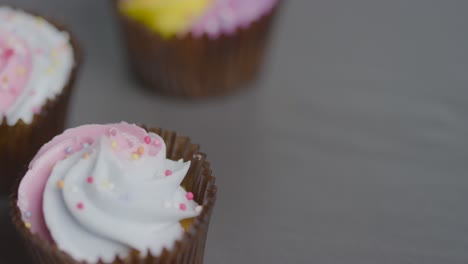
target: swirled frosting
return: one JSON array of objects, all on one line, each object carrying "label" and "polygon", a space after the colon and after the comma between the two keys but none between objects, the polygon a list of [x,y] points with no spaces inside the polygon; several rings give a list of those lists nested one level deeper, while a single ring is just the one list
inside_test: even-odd
[{"label": "swirled frosting", "polygon": [[200,36],[206,33],[210,38],[215,38],[222,34],[232,34],[237,28],[246,27],[271,10],[278,2],[278,0],[122,0],[120,3],[120,8],[122,12],[132,18],[145,24],[154,31],[159,33],[165,37],[170,37],[177,34],[182,35],[191,32],[196,36]]},{"label": "swirled frosting", "polygon": [[61,93],[70,76],[74,61],[73,51],[70,42],[68,33],[60,31],[45,20],[22,11],[0,6],[0,119],[6,118],[8,125],[15,125],[20,119],[27,124],[32,122],[34,114],[38,113],[48,100],[54,98]]},{"label": "swirled frosting", "polygon": [[88,125],[68,130],[44,146],[30,164],[30,168],[20,185],[18,203],[26,226],[44,238],[56,243],[58,248],[68,253],[76,260],[96,263],[100,259],[106,262],[112,261],[116,256],[125,257],[134,249],[144,254],[149,251],[154,255],[160,254],[164,248],[171,249],[176,240],[183,238],[184,230],[179,221],[197,216],[202,208],[194,201],[193,193],[184,190],[180,185],[190,166],[190,162],[166,160],[166,150],[164,142],[157,134],[149,133],[134,125],[123,123],[111,125]]}]

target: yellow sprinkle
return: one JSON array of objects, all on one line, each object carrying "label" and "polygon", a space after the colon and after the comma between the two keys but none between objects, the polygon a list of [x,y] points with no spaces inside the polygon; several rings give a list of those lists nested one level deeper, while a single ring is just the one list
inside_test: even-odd
[{"label": "yellow sprinkle", "polygon": [[139,155],[137,153],[133,153],[132,155],[132,159],[135,160],[139,159]]},{"label": "yellow sprinkle", "polygon": [[64,185],[64,181],[63,180],[59,180],[57,183],[57,187],[60,189],[63,189]]},{"label": "yellow sprinkle", "polygon": [[54,69],[52,66],[48,67],[46,70],[46,74],[49,75],[53,73]]},{"label": "yellow sprinkle", "polygon": [[106,180],[103,182],[103,186],[106,188],[108,188],[110,183],[108,182],[110,181]]},{"label": "yellow sprinkle", "polygon": [[39,25],[43,25],[44,23],[44,18],[43,18],[39,16],[37,16],[36,19],[36,23]]},{"label": "yellow sprinkle", "polygon": [[114,149],[116,149],[118,147],[118,143],[116,141],[112,141],[111,143],[111,147]]},{"label": "yellow sprinkle", "polygon": [[91,156],[90,155],[89,153],[86,153],[83,155],[83,159],[87,159]]},{"label": "yellow sprinkle", "polygon": [[139,148],[138,146],[137,152],[139,155],[143,155],[144,153],[144,147],[140,146]]},{"label": "yellow sprinkle", "polygon": [[106,179],[103,183],[103,186],[107,189],[112,191],[114,188],[115,187],[113,183],[112,183],[107,180]]},{"label": "yellow sprinkle", "polygon": [[30,222],[25,222],[24,224],[27,229],[30,229],[32,225],[31,224]]},{"label": "yellow sprinkle", "polygon": [[4,76],[2,80],[3,83],[7,84],[9,81],[9,80],[8,76]]},{"label": "yellow sprinkle", "polygon": [[16,69],[17,74],[21,76],[24,75],[25,71],[25,68],[21,66],[18,66]]}]

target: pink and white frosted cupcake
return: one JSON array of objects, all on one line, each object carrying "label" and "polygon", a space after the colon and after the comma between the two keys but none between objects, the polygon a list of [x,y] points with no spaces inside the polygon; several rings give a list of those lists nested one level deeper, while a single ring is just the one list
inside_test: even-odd
[{"label": "pink and white frosted cupcake", "polygon": [[70,34],[60,26],[47,21],[41,17],[19,10],[0,6],[0,151],[0,193],[4,194],[9,191],[14,178],[24,171],[28,161],[41,145],[49,140],[63,129],[68,102],[78,66],[77,46]]},{"label": "pink and white frosted cupcake", "polygon": [[261,65],[271,29],[274,15],[281,0],[122,0],[112,0],[115,5],[123,30],[133,68],[139,78],[148,87],[165,94],[192,97],[199,97],[223,94],[240,87],[256,77]]},{"label": "pink and white frosted cupcake", "polygon": [[216,187],[204,154],[200,153],[197,145],[191,144],[188,138],[179,136],[174,133],[157,129],[146,130],[135,125],[121,123],[105,125],[87,125],[67,130],[42,147],[30,164],[29,169],[20,184],[17,197],[12,204],[13,221],[34,254],[38,263],[202,263],[206,236],[210,217],[216,197]]}]

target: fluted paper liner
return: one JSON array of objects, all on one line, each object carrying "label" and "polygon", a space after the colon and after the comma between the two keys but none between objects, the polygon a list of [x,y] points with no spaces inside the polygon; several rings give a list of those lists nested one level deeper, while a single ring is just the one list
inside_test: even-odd
[{"label": "fluted paper liner", "polygon": [[[68,81],[61,94],[52,99],[47,101],[38,114],[35,114],[31,124],[27,124],[20,120],[14,125],[10,126],[4,117],[0,124],[0,195],[7,195],[11,193],[11,189],[15,182],[16,178],[25,174],[29,162],[40,147],[55,136],[63,131],[67,113],[69,101],[78,72],[82,57],[78,43],[72,33],[59,23],[49,19],[45,18],[59,30],[67,32],[70,36],[70,41],[73,49],[75,60],[75,64],[73,68]],[[37,14],[25,10],[25,12],[36,15]],[[13,7],[15,9],[23,10],[25,9]]]},{"label": "fluted paper liner", "polygon": [[222,95],[244,87],[250,81],[254,80],[257,76],[261,67],[270,35],[274,19],[280,4],[262,17],[245,28],[238,28],[235,33],[221,35],[215,39],[211,39],[206,35],[198,37],[191,34],[181,37],[173,37],[169,39],[165,39],[142,24],[128,17],[120,12],[118,6],[119,0],[112,0],[122,31],[127,48],[132,70],[145,87],[154,91],[167,95],[185,97],[201,97]]},{"label": "fluted paper liner", "polygon": [[[116,258],[111,264],[135,264],[139,263],[152,264],[202,264],[204,255],[206,238],[211,215],[215,203],[217,190],[215,183],[215,179],[212,175],[210,164],[206,159],[206,154],[199,152],[200,147],[198,145],[191,143],[189,137],[179,136],[175,132],[159,129],[147,129],[148,132],[153,132],[158,134],[164,139],[167,149],[167,158],[174,160],[184,159],[185,161],[191,160],[191,166],[182,184],[185,189],[194,193],[194,200],[199,204],[203,206],[202,212],[195,219],[189,230],[185,233],[183,238],[175,243],[174,249],[170,250],[164,249],[160,256],[153,256],[148,253],[146,257],[135,251],[128,257],[124,259]],[[34,263],[53,264],[77,264],[86,262],[79,262],[75,260],[65,252],[61,251],[54,245],[31,233],[24,225],[22,220],[20,211],[17,206],[17,200],[15,195],[11,200],[11,216],[14,224],[29,248],[36,262]]]}]

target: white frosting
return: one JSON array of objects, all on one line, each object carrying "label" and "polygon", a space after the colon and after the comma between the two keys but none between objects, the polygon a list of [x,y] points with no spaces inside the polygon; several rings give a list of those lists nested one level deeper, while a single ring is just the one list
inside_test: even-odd
[{"label": "white frosting", "polygon": [[0,118],[6,117],[9,125],[14,125],[21,119],[27,124],[31,123],[34,115],[34,109],[39,109],[46,103],[48,99],[53,99],[61,93],[70,77],[71,72],[75,62],[72,48],[70,44],[70,37],[68,33],[59,31],[57,28],[43,19],[37,17],[19,10],[15,10],[8,7],[0,7],[0,31],[4,30],[13,34],[26,43],[32,55],[32,67],[28,82],[12,106],[5,112],[0,114]]},{"label": "white frosting", "polygon": [[[117,256],[126,257],[132,249],[137,249],[144,255],[149,251],[156,256],[160,254],[164,248],[171,250],[176,240],[182,239],[184,231],[180,223],[181,220],[194,217],[199,214],[197,203],[187,197],[187,193],[180,185],[190,166],[190,162],[172,161],[165,158],[166,149],[162,139],[155,134],[150,134],[152,139],[158,138],[162,144],[156,150],[147,145],[141,144],[130,135],[119,133],[113,136],[106,135],[101,137],[89,147],[76,152],[56,164],[47,182],[43,198],[43,208],[46,224],[57,246],[77,260],[95,263],[101,258],[104,262],[110,262]],[[144,146],[144,154],[134,158],[135,145]],[[59,180],[63,188],[57,186]]]}]

